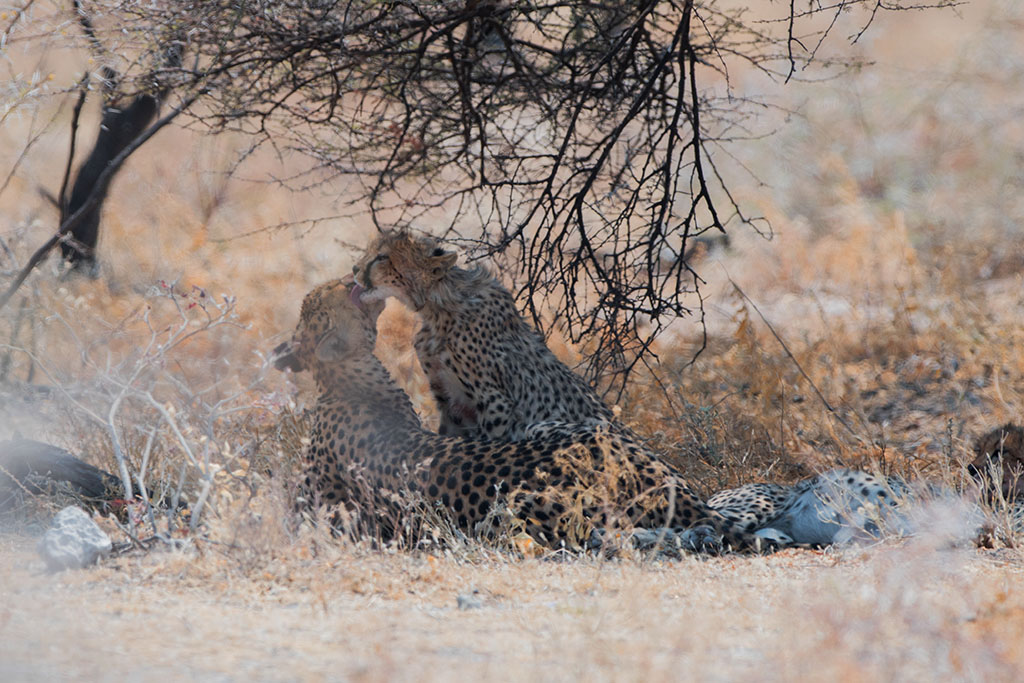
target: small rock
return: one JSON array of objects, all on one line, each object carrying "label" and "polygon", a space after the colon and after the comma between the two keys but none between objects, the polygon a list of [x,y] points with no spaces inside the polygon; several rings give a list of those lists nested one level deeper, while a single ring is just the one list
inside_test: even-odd
[{"label": "small rock", "polygon": [[57,514],[48,530],[40,540],[37,546],[37,550],[43,558],[49,570],[56,571],[72,568],[82,568],[96,563],[100,557],[105,557],[111,552],[112,544],[110,539],[85,511],[77,507],[66,507]]},{"label": "small rock", "polygon": [[482,602],[477,595],[478,591],[474,591],[471,593],[458,594],[457,599],[457,603],[458,609],[463,610],[478,609],[483,606]]}]

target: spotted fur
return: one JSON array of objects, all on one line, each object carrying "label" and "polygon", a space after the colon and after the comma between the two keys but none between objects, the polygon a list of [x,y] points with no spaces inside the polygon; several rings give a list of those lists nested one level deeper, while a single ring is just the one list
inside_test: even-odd
[{"label": "spotted fur", "polygon": [[[308,499],[349,509],[371,507],[371,516],[393,505],[397,499],[411,492],[449,511],[454,522],[464,530],[479,532],[497,502],[505,501],[526,532],[542,543],[556,545],[567,538],[563,522],[576,514],[596,527],[609,524],[609,502],[621,513],[625,524],[651,528],[670,526],[693,530],[693,545],[709,549],[721,548],[750,549],[759,547],[761,539],[746,531],[742,522],[710,509],[676,472],[635,441],[596,425],[547,425],[531,438],[517,441],[484,441],[433,434],[422,427],[408,398],[372,353],[375,339],[375,320],[381,304],[360,302],[357,286],[334,280],[311,291],[303,302],[300,321],[291,341],[277,348],[277,367],[313,371],[319,389],[305,462],[304,485]],[[587,456],[587,470],[614,474],[615,500],[603,502],[585,492],[590,482],[581,480],[572,453]],[[584,490],[573,510],[564,493]]]},{"label": "spotted fur", "polygon": [[522,318],[509,291],[485,268],[464,269],[456,266],[456,255],[442,248],[434,238],[387,231],[372,244],[354,270],[357,280],[366,290],[363,299],[374,302],[392,295],[419,314],[423,323],[415,339],[415,348],[441,412],[440,433],[478,438],[521,439],[533,433],[534,426],[543,422],[602,425],[615,432],[632,436],[585,380],[574,373],[549,350],[540,334]]},{"label": "spotted fur", "polygon": [[[883,527],[901,532],[907,531],[906,504],[919,497],[921,490],[912,491],[901,481],[892,477],[884,479],[862,471],[837,469],[789,486],[774,484],[750,484],[717,493],[708,500],[709,506],[753,530],[768,529],[785,534],[785,540],[796,544],[823,545],[859,537],[876,537]],[[983,434],[974,444],[975,459],[966,466],[986,500],[1002,499],[1019,511],[1024,498],[1024,427],[1009,423]],[[924,486],[925,497],[960,495],[942,486]]]},{"label": "spotted fur", "polygon": [[1024,428],[1010,422],[1003,426],[989,431],[976,441],[974,449],[976,458],[968,465],[968,471],[982,487],[986,494],[991,497],[998,491],[1002,498],[1010,502],[1024,501]]},{"label": "spotted fur", "polygon": [[797,544],[820,546],[857,538],[877,537],[883,528],[906,530],[905,520],[898,506],[908,493],[898,481],[882,479],[866,472],[847,469],[836,469],[808,479],[791,486],[765,483],[750,484],[717,493],[707,500],[710,507],[740,521],[755,532],[766,528],[786,535],[785,539]]}]

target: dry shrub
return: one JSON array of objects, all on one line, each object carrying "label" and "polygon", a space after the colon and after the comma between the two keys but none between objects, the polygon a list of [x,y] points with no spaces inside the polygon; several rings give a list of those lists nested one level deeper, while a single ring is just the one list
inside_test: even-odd
[{"label": "dry shrub", "polygon": [[[707,296],[732,314],[730,324],[714,332],[701,356],[690,366],[693,345],[684,338],[658,348],[661,363],[650,376],[639,378],[622,402],[625,417],[696,480],[713,489],[754,481],[793,481],[812,472],[845,465],[912,477],[925,476],[957,485],[957,465],[967,460],[971,441],[995,423],[1024,416],[1024,351],[1020,318],[1007,315],[1024,304],[1020,289],[964,283],[952,270],[931,268],[932,252],[924,256],[900,215],[873,224],[855,217],[851,230],[785,238],[759,262],[756,280],[771,283],[760,287],[741,284],[758,306],[759,312],[726,281],[718,282],[721,294]],[[748,259],[750,254],[732,254],[723,261]],[[859,207],[864,198],[854,195],[847,200]]]},{"label": "dry shrub", "polygon": [[[239,502],[248,505],[273,482],[290,479],[299,443],[309,428],[285,392],[264,382],[266,361],[248,351],[232,354],[248,330],[239,322],[233,297],[213,297],[203,289],[159,281],[142,296],[129,297],[129,313],[109,323],[103,303],[75,296],[62,286],[48,311],[27,309],[41,331],[34,348],[16,345],[31,339],[15,328],[16,321],[7,329],[13,342],[2,349],[17,377],[30,368],[44,381],[35,392],[23,390],[23,385],[8,382],[4,410],[5,424],[35,438],[60,444],[90,463],[115,474],[130,477],[132,492],[153,503],[132,504],[110,521],[136,540],[150,537],[167,541],[184,534],[230,543],[215,535],[216,522]],[[270,495],[268,501],[278,500],[283,495]]]},{"label": "dry shrub", "polygon": [[[54,482],[38,475],[30,475],[23,485],[11,489],[5,488],[0,499],[0,531],[14,533],[37,535],[47,528],[54,517],[63,507],[74,505],[88,508],[92,506],[90,501],[83,501],[81,496],[67,486],[66,482]],[[38,495],[37,491],[42,491],[44,495]]]}]

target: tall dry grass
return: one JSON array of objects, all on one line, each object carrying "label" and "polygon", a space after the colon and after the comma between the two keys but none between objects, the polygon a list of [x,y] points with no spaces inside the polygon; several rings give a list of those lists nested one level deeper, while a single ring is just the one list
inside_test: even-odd
[{"label": "tall dry grass", "polygon": [[[773,220],[773,238],[735,231],[729,248],[700,263],[709,335],[707,348],[691,363],[701,340],[695,320],[680,321],[658,347],[659,361],[652,374],[637,376],[620,402],[623,418],[675,461],[704,493],[753,480],[789,481],[841,464],[959,485],[972,438],[991,426],[1024,418],[1024,300],[1020,156],[1024,60],[1021,11],[1013,3],[990,2],[967,7],[964,19],[926,17],[926,30],[946,36],[943,48],[908,52],[899,37],[922,18],[894,16],[888,31],[855,48],[884,61],[876,68],[831,82],[796,86],[780,96],[784,105],[804,108],[773,136],[736,147],[737,179],[748,169],[762,181],[739,184],[738,197]],[[267,372],[266,354],[291,331],[303,293],[316,283],[346,272],[373,228],[356,215],[309,225],[305,219],[351,213],[344,188],[330,186],[292,194],[272,182],[288,172],[288,161],[259,153],[229,175],[245,139],[175,129],[162,132],[132,159],[116,181],[104,214],[100,279],[62,278],[53,262],[34,274],[0,321],[0,379],[4,386],[2,436],[18,432],[62,445],[113,471],[117,444],[135,471],[145,459],[149,478],[194,506],[206,490],[204,524],[223,524],[220,539],[248,526],[292,538],[298,532],[279,522],[303,436],[302,410],[311,399],[309,379]],[[0,130],[0,173],[15,170],[0,197],[3,276],[8,278],[52,229],[56,214],[38,192],[55,189],[65,152],[69,106],[55,92],[74,84],[83,57],[54,48],[49,51],[9,49],[4,125]],[[435,410],[409,342],[417,322],[393,303],[382,318],[379,351],[430,425]],[[195,335],[147,358],[146,345],[182,322]],[[210,329],[201,301],[233,301],[230,321]],[[571,361],[587,351],[552,341],[557,351]],[[135,379],[111,418],[112,404],[134,370]],[[82,119],[84,131],[97,124],[95,102]],[[263,229],[298,222],[298,228]]]}]

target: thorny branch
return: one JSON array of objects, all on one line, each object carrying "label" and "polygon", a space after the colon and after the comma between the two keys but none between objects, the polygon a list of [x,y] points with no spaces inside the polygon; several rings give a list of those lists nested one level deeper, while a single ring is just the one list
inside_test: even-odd
[{"label": "thorny branch", "polygon": [[[509,0],[444,0],[437,2],[175,0],[159,3],[102,0],[76,3],[101,20],[92,23],[93,50],[122,57],[123,88],[146,89],[147,78],[206,93],[192,124],[214,131],[239,130],[282,153],[305,155],[306,170],[281,182],[293,188],[336,182],[344,203],[363,207],[377,226],[402,225],[441,234],[504,266],[522,304],[540,327],[560,326],[572,340],[590,342],[590,377],[627,372],[651,352],[651,343],[670,321],[700,306],[700,278],[683,257],[689,238],[742,225],[771,234],[764,218],[745,212],[726,186],[712,150],[757,134],[754,103],[733,90],[729,70],[744,67],[781,83],[800,78],[829,35],[841,30],[853,41],[883,12],[955,5],[948,0],[838,0],[828,3],[725,3],[714,0],[665,0],[513,2]],[[151,63],[165,35],[181,36],[190,62],[145,75],[131,64]],[[821,59],[826,70],[843,65]]]}]

